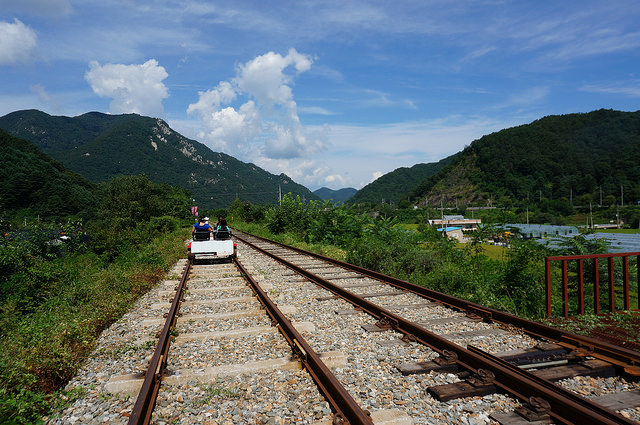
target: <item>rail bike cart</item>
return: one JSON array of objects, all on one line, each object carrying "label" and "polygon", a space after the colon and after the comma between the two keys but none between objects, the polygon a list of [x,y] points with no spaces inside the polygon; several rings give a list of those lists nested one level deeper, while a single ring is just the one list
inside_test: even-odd
[{"label": "rail bike cart", "polygon": [[208,230],[200,231],[196,231],[193,236],[193,241],[188,244],[188,256],[190,260],[206,260],[224,259],[233,260],[236,256],[236,245],[231,238],[231,232],[225,229],[221,229],[213,233],[213,238]]}]

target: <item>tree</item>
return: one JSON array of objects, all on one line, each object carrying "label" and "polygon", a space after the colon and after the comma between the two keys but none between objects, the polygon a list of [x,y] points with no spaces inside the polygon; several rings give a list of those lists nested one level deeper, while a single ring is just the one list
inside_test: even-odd
[{"label": "tree", "polygon": [[178,225],[177,221],[189,217],[191,196],[183,190],[164,184],[154,184],[144,174],[136,176],[123,176],[117,177],[101,185],[102,204],[99,211],[94,218],[88,222],[89,233],[100,237],[93,237],[91,244],[92,249],[97,253],[103,255],[110,261],[114,259],[129,246],[133,246],[151,239],[152,235],[164,231],[174,230]]},{"label": "tree", "polygon": [[156,184],[150,181],[145,175],[141,174],[137,176],[119,176],[101,185],[102,201],[99,216],[104,219],[125,228],[135,228],[138,223],[146,223],[152,217],[169,216],[179,218],[186,218],[189,212],[190,196],[183,190],[164,184]]},{"label": "tree", "polygon": [[286,230],[299,234],[306,234],[310,218],[309,209],[315,205],[315,201],[305,205],[298,194],[294,200],[292,193],[288,193],[283,197],[282,201],[267,214],[267,226],[270,231],[275,234],[279,234]]}]

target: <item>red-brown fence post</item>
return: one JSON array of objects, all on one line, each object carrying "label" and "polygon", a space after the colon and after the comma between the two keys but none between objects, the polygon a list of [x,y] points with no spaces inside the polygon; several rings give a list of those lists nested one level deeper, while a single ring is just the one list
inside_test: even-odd
[{"label": "red-brown fence post", "polygon": [[629,310],[629,281],[628,258],[626,255],[623,259],[623,310]]},{"label": "red-brown fence post", "polygon": [[637,300],[638,302],[637,309],[640,309],[640,255],[636,255],[636,264],[637,284],[637,289],[638,293]]},{"label": "red-brown fence post", "polygon": [[547,257],[545,260],[545,272],[546,306],[546,310],[547,318],[551,318],[551,262]]},{"label": "red-brown fence post", "polygon": [[579,312],[580,315],[584,315],[585,311],[584,300],[584,277],[583,262],[582,258],[577,260],[578,272],[578,290]]},{"label": "red-brown fence post", "polygon": [[[564,317],[569,317],[569,286],[568,261],[577,260],[577,309],[579,314],[585,314],[585,284],[584,280],[585,270],[584,260],[592,259],[593,283],[593,308],[596,315],[601,314],[600,276],[599,259],[607,259],[608,272],[607,291],[609,306],[608,311],[612,313],[621,307],[625,310],[631,310],[631,290],[629,265],[631,257],[636,257],[637,288],[639,301],[636,306],[640,311],[640,252],[629,252],[625,253],[617,253],[545,257],[545,266],[546,313],[548,318],[552,316],[552,295],[551,270],[553,261],[561,262],[561,285],[562,313]],[[616,306],[615,258],[621,257],[622,275],[622,289],[618,289],[618,294],[624,298]]]},{"label": "red-brown fence post", "polygon": [[614,257],[608,257],[608,273],[609,281],[608,279],[609,301],[610,303],[609,310],[611,313],[615,312],[615,286],[614,263]]},{"label": "red-brown fence post", "polygon": [[562,260],[562,285],[563,307],[563,315],[566,319],[568,316],[568,281],[567,264],[567,260]]},{"label": "red-brown fence post", "polygon": [[593,262],[594,284],[594,312],[595,316],[600,314],[600,295],[599,280],[600,282],[599,275],[599,261],[597,257],[593,258]]}]

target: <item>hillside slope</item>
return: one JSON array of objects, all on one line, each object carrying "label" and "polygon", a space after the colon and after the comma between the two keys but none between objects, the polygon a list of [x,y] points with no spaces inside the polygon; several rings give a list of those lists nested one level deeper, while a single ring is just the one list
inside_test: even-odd
[{"label": "hillside slope", "polygon": [[572,199],[576,202],[587,203],[592,200],[598,202],[601,190],[605,197],[613,197],[613,202],[619,202],[623,190],[625,203],[640,201],[640,112],[623,112],[608,110],[600,110],[587,113],[549,116],[524,125],[499,131],[476,140],[456,156],[454,161],[434,175],[426,179],[409,194],[413,198],[421,198],[431,205],[448,204],[455,202],[482,205],[497,201],[504,205],[521,202],[526,199]]},{"label": "hillside slope", "polygon": [[247,164],[223,153],[214,152],[199,142],[186,138],[173,130],[161,119],[140,116],[136,114],[110,115],[94,112],[71,118],[52,116],[40,111],[29,110],[14,112],[0,118],[0,128],[29,141],[74,171],[95,182],[105,181],[118,175],[132,175],[144,173],[154,182],[171,184],[191,191],[197,204],[203,207],[223,207],[229,205],[236,197],[254,203],[273,203],[278,201],[279,188],[284,193],[291,192],[307,199],[318,199],[312,192],[283,174],[276,176],[253,164]]},{"label": "hillside slope", "polygon": [[380,203],[381,201],[398,203],[402,199],[406,199],[408,193],[423,181],[436,173],[448,164],[453,160],[453,155],[435,163],[417,164],[409,168],[403,167],[397,169],[380,177],[362,188],[349,200],[349,203]]},{"label": "hillside slope", "polygon": [[59,162],[47,156],[26,140],[17,138],[0,129],[0,188],[0,206],[3,211],[24,209],[43,218],[65,216],[86,213],[95,207],[97,201],[94,194],[96,189],[94,185],[81,176],[67,169]]}]

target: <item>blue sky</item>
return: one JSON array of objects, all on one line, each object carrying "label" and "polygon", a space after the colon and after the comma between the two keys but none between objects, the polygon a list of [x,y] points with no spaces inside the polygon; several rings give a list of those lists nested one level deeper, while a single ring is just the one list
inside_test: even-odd
[{"label": "blue sky", "polygon": [[321,1],[73,0],[0,0],[0,116],[16,110],[34,108],[55,115],[75,116],[90,111],[113,113],[133,112],[165,119],[175,130],[206,145],[277,174],[283,172],[312,190],[323,186],[360,188],[377,177],[397,168],[438,161],[483,135],[549,115],[591,111],[602,107],[632,112],[640,109],[640,2],[634,1],[430,1]]}]

